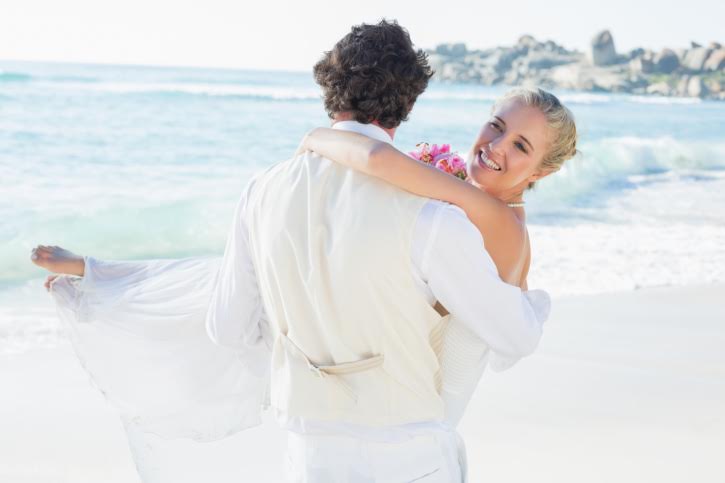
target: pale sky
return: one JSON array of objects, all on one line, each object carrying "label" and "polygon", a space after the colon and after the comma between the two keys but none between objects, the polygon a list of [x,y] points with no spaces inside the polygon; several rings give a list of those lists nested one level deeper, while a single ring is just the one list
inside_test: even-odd
[{"label": "pale sky", "polygon": [[513,44],[522,34],[531,34],[540,40],[553,40],[569,48],[585,49],[593,35],[601,29],[611,29],[618,52],[641,46],[654,49],[689,46],[690,39],[705,44],[713,40],[725,43],[725,1],[699,0],[661,2],[628,0],[591,1],[549,0],[453,0],[430,2],[411,0],[327,1],[231,0],[2,0],[0,7],[0,60],[38,60],[294,70],[308,70],[324,50],[328,50],[353,24],[376,21],[383,17],[397,20],[408,29],[418,47],[428,48],[444,42],[465,42],[471,49]]}]

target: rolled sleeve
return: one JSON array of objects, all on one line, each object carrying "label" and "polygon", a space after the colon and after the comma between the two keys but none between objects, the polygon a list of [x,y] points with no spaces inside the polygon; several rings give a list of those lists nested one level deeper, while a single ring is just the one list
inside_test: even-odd
[{"label": "rolled sleeve", "polygon": [[500,279],[495,264],[484,247],[481,234],[461,209],[451,205],[435,202],[435,209],[428,209],[428,214],[421,217],[419,230],[428,228],[428,240],[420,262],[421,270],[432,293],[457,321],[463,324],[484,341],[492,353],[490,360],[493,369],[502,370],[514,364],[517,360],[534,352],[542,335],[542,326],[549,313],[549,297],[544,291],[523,292],[520,288],[507,284]]}]

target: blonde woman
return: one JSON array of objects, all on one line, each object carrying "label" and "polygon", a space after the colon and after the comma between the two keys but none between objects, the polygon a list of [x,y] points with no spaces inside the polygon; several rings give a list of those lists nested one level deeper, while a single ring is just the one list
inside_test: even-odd
[{"label": "blonde woman", "polygon": [[[514,89],[495,102],[490,115],[470,148],[467,165],[468,180],[464,181],[413,159],[388,144],[359,134],[326,128],[314,129],[303,141],[299,149],[314,151],[322,156],[383,180],[414,194],[448,202],[462,208],[481,233],[486,250],[493,260],[502,280],[526,290],[531,251],[526,222],[524,195],[537,181],[558,171],[565,161],[576,155],[577,131],[573,115],[554,95],[541,89]],[[442,392],[446,401],[447,422],[454,426],[458,423],[487,363],[489,352],[485,342],[476,337],[464,327],[451,320],[446,330],[442,355]],[[531,292],[543,309],[548,303],[545,296]],[[500,361],[492,368],[503,369],[514,361]]]}]

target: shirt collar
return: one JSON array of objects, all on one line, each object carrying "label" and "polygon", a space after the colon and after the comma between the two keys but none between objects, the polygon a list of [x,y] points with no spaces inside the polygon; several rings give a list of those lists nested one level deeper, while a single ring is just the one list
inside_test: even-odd
[{"label": "shirt collar", "polygon": [[387,132],[377,125],[371,124],[364,124],[356,121],[348,120],[346,121],[340,121],[333,124],[332,129],[355,132],[386,143],[391,144],[394,142]]}]

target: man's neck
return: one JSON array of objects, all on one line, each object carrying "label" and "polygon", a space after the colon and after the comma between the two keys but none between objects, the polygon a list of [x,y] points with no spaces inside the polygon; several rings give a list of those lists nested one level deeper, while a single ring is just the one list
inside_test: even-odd
[{"label": "man's neck", "polygon": [[[338,122],[345,121],[353,121],[355,120],[352,114],[348,112],[342,112],[334,114],[333,119],[333,124]],[[380,125],[377,121],[373,120],[370,124],[377,126],[383,130],[389,135],[391,139],[393,139],[397,128],[386,128]]]}]

